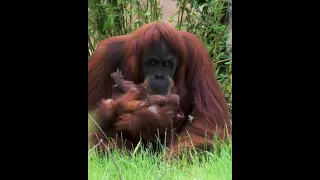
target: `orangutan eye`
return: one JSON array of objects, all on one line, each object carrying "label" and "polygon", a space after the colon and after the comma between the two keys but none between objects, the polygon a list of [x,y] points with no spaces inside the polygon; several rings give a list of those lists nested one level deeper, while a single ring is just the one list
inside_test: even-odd
[{"label": "orangutan eye", "polygon": [[163,63],[163,66],[168,67],[169,66],[169,62],[167,61]]},{"label": "orangutan eye", "polygon": [[150,60],[150,64],[153,65],[157,65],[157,60],[153,58],[151,59]]}]

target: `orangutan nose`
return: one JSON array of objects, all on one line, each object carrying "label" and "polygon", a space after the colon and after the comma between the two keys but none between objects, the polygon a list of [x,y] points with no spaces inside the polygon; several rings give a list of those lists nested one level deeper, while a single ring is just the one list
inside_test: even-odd
[{"label": "orangutan nose", "polygon": [[164,75],[156,74],[155,77],[156,80],[164,80]]}]

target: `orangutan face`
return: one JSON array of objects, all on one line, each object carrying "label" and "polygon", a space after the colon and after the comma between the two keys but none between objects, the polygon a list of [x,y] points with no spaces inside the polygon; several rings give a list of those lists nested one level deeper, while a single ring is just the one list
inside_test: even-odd
[{"label": "orangutan face", "polygon": [[167,95],[173,85],[173,81],[178,61],[177,57],[171,52],[166,42],[164,41],[159,41],[159,43],[152,47],[151,47],[149,52],[142,57],[142,69],[144,77],[145,84],[149,92],[150,93],[156,95]]}]

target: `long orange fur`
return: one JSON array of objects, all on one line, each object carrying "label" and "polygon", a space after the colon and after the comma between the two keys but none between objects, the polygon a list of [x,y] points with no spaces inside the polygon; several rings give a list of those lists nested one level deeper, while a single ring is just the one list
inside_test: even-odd
[{"label": "long orange fur", "polygon": [[152,22],[142,27],[133,33],[128,35],[114,37],[106,39],[100,42],[88,63],[88,102],[89,110],[95,109],[100,100],[109,98],[116,99],[122,93],[112,89],[112,80],[109,75],[120,67],[127,79],[137,84],[143,81],[140,67],[142,55],[149,51],[150,47],[162,37],[167,41],[171,51],[178,55],[179,60],[174,80],[176,87],[176,92],[180,97],[181,108],[184,114],[192,116],[192,121],[186,118],[181,126],[176,131],[181,140],[175,139],[170,148],[176,154],[180,148],[190,147],[192,145],[198,148],[211,145],[215,132],[221,139],[226,138],[226,133],[232,136],[232,126],[224,96],[215,77],[214,71],[209,54],[201,40],[193,34],[188,32],[178,31],[166,23],[158,22]]}]

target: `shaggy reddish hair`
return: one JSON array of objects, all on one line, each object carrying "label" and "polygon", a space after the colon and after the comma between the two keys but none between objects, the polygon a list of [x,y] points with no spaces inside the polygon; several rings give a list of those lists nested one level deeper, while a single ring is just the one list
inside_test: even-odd
[{"label": "shaggy reddish hair", "polygon": [[[99,100],[110,98],[117,98],[120,94],[112,89],[113,82],[111,79],[110,74],[120,67],[127,80],[133,81],[137,84],[142,82],[144,78],[141,69],[141,61],[143,54],[147,53],[151,47],[157,44],[160,39],[165,39],[172,53],[176,54],[179,60],[174,79],[178,94],[181,100],[180,104],[183,112],[186,116],[190,115],[194,118],[191,121],[186,118],[181,127],[176,127],[179,136],[181,136],[180,142],[184,142],[181,147],[192,145],[202,148],[205,143],[210,146],[215,131],[220,138],[224,138],[226,131],[230,136],[232,133],[231,123],[225,99],[223,94],[215,77],[214,69],[209,55],[203,43],[194,34],[182,31],[178,31],[167,24],[160,22],[153,22],[142,27],[133,33],[128,35],[112,37],[101,41],[97,47],[88,64],[88,100],[89,110],[96,108]],[[174,151],[178,150],[179,141],[177,139],[173,144]]]}]

